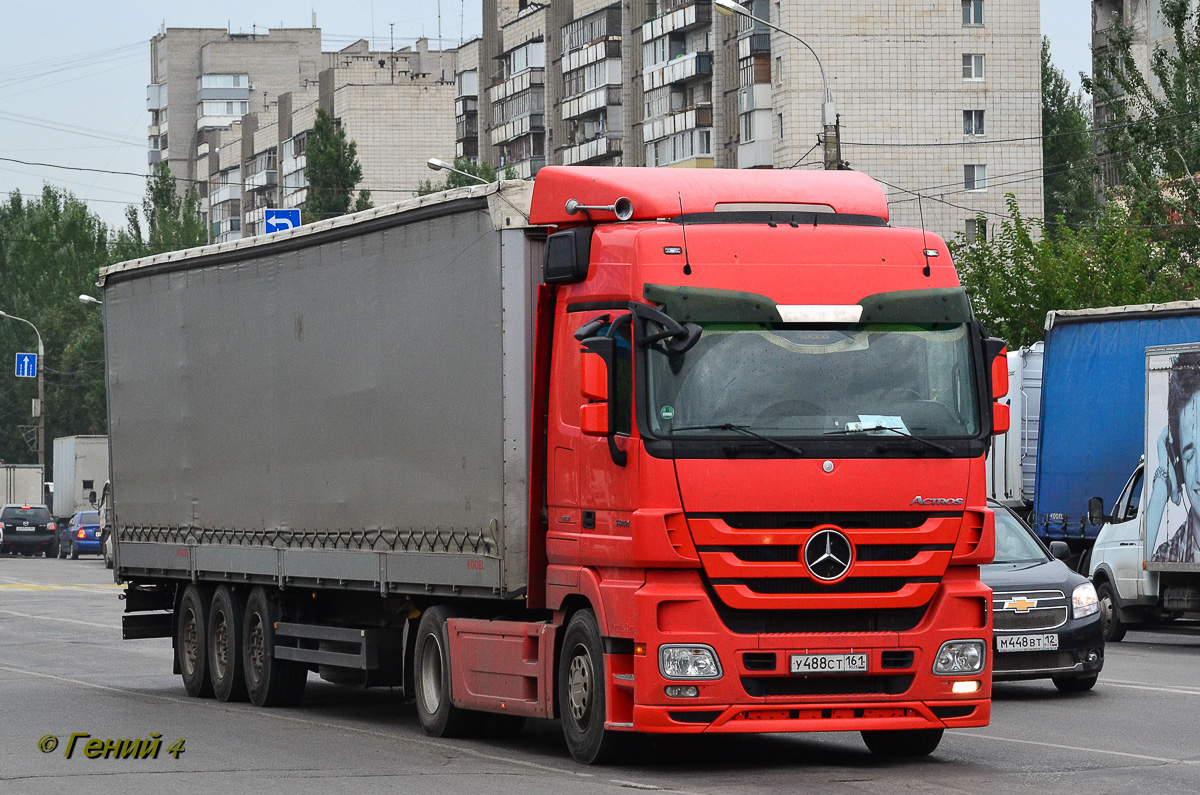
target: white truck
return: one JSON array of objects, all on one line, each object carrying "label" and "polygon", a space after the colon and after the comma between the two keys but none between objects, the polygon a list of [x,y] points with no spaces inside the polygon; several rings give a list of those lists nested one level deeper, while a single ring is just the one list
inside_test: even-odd
[{"label": "white truck", "polygon": [[41,504],[43,500],[43,466],[34,464],[0,464],[0,501],[4,504]]},{"label": "white truck", "polygon": [[1189,612],[1200,612],[1200,342],[1146,347],[1144,441],[1144,452],[1110,511],[1105,511],[1102,497],[1092,497],[1088,505],[1088,521],[1100,527],[1092,553],[1089,574],[1097,589],[1107,641],[1120,641],[1129,626],[1152,619],[1170,619]]},{"label": "white truck", "polygon": [[1039,342],[1008,353],[1009,390],[1000,402],[1010,408],[1011,425],[1008,433],[993,437],[987,465],[987,491],[989,497],[1027,517],[1033,505],[1041,408],[1041,397],[1044,342]]},{"label": "white truck", "polygon": [[91,509],[108,477],[108,437],[103,435],[79,435],[56,438],[53,442],[53,461],[54,483],[52,513],[56,519],[65,523],[76,512]]}]

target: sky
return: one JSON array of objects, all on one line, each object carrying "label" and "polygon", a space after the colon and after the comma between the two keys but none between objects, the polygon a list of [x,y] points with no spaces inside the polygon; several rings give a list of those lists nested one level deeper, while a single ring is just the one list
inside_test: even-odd
[{"label": "sky", "polygon": [[[123,226],[125,207],[142,201],[147,167],[145,87],[149,81],[149,41],[161,27],[223,27],[237,33],[272,27],[307,27],[315,14],[325,50],[337,50],[362,37],[379,49],[388,49],[390,25],[394,24],[395,47],[410,46],[419,36],[437,39],[441,12],[441,38],[448,48],[481,34],[481,0],[311,0],[307,3],[257,0],[208,0],[198,3],[128,0],[52,0],[46,5],[30,0],[4,0],[0,24],[0,196],[18,190],[27,195],[39,195],[45,181],[65,188],[83,200],[110,226]],[[1052,60],[1078,88],[1078,72],[1090,73],[1090,0],[1041,0],[1042,32],[1051,38]]]}]

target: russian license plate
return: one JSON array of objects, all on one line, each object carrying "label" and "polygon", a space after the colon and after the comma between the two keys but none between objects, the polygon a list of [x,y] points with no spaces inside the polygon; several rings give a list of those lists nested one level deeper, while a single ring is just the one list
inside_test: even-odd
[{"label": "russian license plate", "polygon": [[998,652],[1010,652],[1055,650],[1059,649],[1059,636],[1053,632],[1049,634],[1008,635],[997,635],[996,640]]},{"label": "russian license plate", "polygon": [[820,654],[790,655],[790,670],[792,674],[815,674],[868,672],[868,655],[864,653],[851,653],[849,654]]}]

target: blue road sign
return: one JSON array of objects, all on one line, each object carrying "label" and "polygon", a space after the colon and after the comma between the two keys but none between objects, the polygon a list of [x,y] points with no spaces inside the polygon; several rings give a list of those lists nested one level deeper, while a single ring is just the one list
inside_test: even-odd
[{"label": "blue road sign", "polygon": [[16,362],[15,373],[17,377],[21,377],[36,378],[38,373],[38,355],[34,353],[16,353]]},{"label": "blue road sign", "polygon": [[297,227],[301,224],[301,213],[299,209],[266,209],[264,216],[265,231],[268,233],[288,230]]}]

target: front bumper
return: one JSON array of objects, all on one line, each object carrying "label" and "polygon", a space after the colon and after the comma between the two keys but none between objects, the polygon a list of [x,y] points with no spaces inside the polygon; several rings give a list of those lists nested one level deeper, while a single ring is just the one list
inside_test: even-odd
[{"label": "front bumper", "polygon": [[1049,678],[1094,676],[1102,670],[1104,662],[1104,645],[1101,615],[1097,614],[1080,620],[1070,620],[1064,626],[1044,632],[996,632],[996,637],[1003,635],[1042,634],[1056,633],[1059,638],[1059,649],[1050,651],[995,652],[996,643],[993,639],[993,681],[1016,681]]},{"label": "front bumper", "polygon": [[[613,686],[629,700],[632,724],[610,721],[610,727],[649,732],[695,733],[710,732],[772,732],[911,729],[984,726],[989,722],[991,689],[990,657],[981,672],[964,676],[937,676],[931,670],[940,645],[950,639],[990,639],[990,591],[971,576],[948,572],[924,617],[908,631],[735,634],[722,622],[696,571],[652,571],[634,598],[638,625],[634,643],[645,643],[646,655],[633,657],[632,676],[615,675]],[[705,644],[717,652],[723,673],[719,679],[682,681],[664,679],[658,668],[658,648],[666,643]],[[868,654],[868,671],[860,674],[792,675],[788,659],[793,654],[839,654],[851,652]],[[668,697],[666,686],[693,683],[699,694],[694,697]],[[954,694],[954,682],[974,681],[977,691]]]}]

